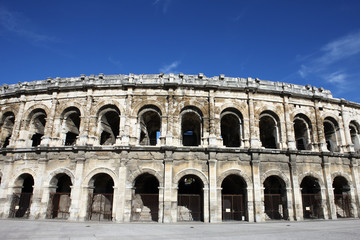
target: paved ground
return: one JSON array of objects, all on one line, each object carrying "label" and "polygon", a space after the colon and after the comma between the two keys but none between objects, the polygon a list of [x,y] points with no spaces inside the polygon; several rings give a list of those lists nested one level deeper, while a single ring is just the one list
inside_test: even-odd
[{"label": "paved ground", "polygon": [[11,239],[49,239],[53,240],[58,239],[80,239],[84,240],[101,239],[137,239],[141,240],[154,239],[184,239],[188,240],[195,239],[246,239],[250,240],[263,239],[269,240],[274,239],[324,239],[328,240],[335,239],[360,239],[360,219],[328,221],[281,222],[253,223],[234,223],[236,222],[215,224],[193,223],[164,224],[150,223],[137,223],[125,224],[90,222],[41,221],[20,220],[0,220],[0,240]]}]

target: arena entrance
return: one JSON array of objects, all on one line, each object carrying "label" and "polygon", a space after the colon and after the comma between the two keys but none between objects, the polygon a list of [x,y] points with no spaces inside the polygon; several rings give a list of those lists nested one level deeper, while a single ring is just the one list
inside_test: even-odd
[{"label": "arena entrance", "polygon": [[221,186],[222,190],[222,221],[236,221],[247,220],[246,204],[247,194],[246,184],[244,180],[240,176],[232,174],[226,177],[223,181]]},{"label": "arena entrance", "polygon": [[99,173],[92,177],[89,184],[91,189],[89,194],[88,215],[88,220],[107,221],[111,221],[112,219],[113,194],[114,188],[113,190],[114,184],[113,179],[107,174],[103,173]]},{"label": "arena entrance", "polygon": [[61,219],[66,219],[68,218],[70,214],[69,210],[71,202],[70,196],[71,192],[71,184],[72,186],[71,180],[69,176],[65,174],[59,174],[54,177],[54,178],[51,183],[52,186],[56,187],[55,192],[51,192],[50,195],[50,199],[48,213],[48,217],[52,218]]},{"label": "arena entrance", "polygon": [[323,218],[323,213],[321,205],[321,190],[317,179],[313,177],[310,176],[306,176],[302,181],[300,186],[301,188],[302,195],[303,213],[303,217],[306,219],[314,219]]},{"label": "arena entrance", "polygon": [[148,173],[144,173],[136,178],[135,183],[135,189],[133,194],[132,207],[132,221],[158,221],[159,203],[159,183],[156,177]]},{"label": "arena entrance", "polygon": [[34,181],[33,177],[29,174],[23,174],[18,177],[18,178],[15,183],[15,192],[13,195],[13,197],[10,212],[10,217],[24,218],[28,218],[30,214],[31,201],[33,193],[33,189]]},{"label": "arena entrance", "polygon": [[351,217],[351,204],[350,191],[350,187],[347,180],[344,177],[338,176],[334,179],[333,183],[334,195],[334,199],[336,207],[336,213],[338,218],[347,218]]},{"label": "arena entrance", "polygon": [[194,175],[186,175],[179,180],[178,187],[178,214],[177,221],[203,221],[203,183],[200,178]]},{"label": "arena entrance", "polygon": [[264,182],[264,201],[266,218],[269,219],[277,219],[275,220],[284,219],[288,219],[287,207],[286,190],[285,182],[279,177],[277,176],[269,176]]}]

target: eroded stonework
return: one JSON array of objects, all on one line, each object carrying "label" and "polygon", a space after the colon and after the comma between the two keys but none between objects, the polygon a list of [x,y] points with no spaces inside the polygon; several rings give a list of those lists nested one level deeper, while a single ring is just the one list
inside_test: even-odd
[{"label": "eroded stonework", "polygon": [[342,217],[359,217],[360,182],[358,165],[360,146],[359,140],[360,104],[332,97],[330,91],[320,88],[246,78],[232,78],[222,75],[210,78],[203,75],[164,74],[154,75],[105,75],[101,74],[71,78],[58,78],[0,86],[0,214],[1,218],[16,217],[39,219],[52,218],[75,220],[109,220],[118,222],[145,221],[171,222],[188,221],[220,222],[230,220],[258,222],[274,219],[299,220],[306,218],[334,219]]}]

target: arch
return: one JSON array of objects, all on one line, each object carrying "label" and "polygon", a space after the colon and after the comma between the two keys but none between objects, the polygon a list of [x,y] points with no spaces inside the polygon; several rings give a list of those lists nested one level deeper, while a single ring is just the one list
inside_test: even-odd
[{"label": "arch", "polygon": [[207,104],[199,102],[200,101],[194,100],[186,100],[178,103],[178,104],[174,110],[175,111],[171,114],[178,117],[184,110],[185,109],[194,108],[192,109],[197,109],[198,112],[201,113],[200,115],[205,118],[208,118],[208,109]]},{"label": "arch", "polygon": [[35,108],[27,115],[26,124],[25,124],[29,134],[28,139],[32,139],[32,145],[33,147],[37,146],[41,144],[42,137],[44,136],[45,132],[45,128],[46,124],[47,114],[45,110],[41,108]]},{"label": "arch", "polygon": [[312,127],[310,119],[304,114],[300,113],[293,118],[293,124],[296,146],[297,150],[311,150],[311,143],[313,142],[312,135],[313,137],[312,131]]},{"label": "arch", "polygon": [[117,188],[118,184],[118,182],[114,180],[118,179],[118,177],[116,173],[112,170],[108,168],[103,167],[99,167],[92,170],[88,173],[84,179],[83,184],[87,184],[82,186],[84,187],[88,187],[92,185],[91,184],[90,182],[95,175],[102,173],[108,174],[113,180],[114,182],[114,188]]},{"label": "arch", "polygon": [[358,153],[360,152],[360,126],[358,122],[354,120],[351,120],[349,124],[349,129],[350,133],[351,141],[354,146],[354,151]]},{"label": "arch", "polygon": [[208,186],[208,180],[205,174],[201,171],[196,169],[191,169],[190,168],[182,170],[175,175],[173,179],[173,183],[177,185],[181,178],[187,175],[194,175],[200,178],[204,185],[204,186]]},{"label": "arch", "polygon": [[184,108],[183,108],[180,114],[181,126],[181,135],[180,133],[182,144],[185,146],[197,146],[201,145],[201,141],[203,133],[203,114],[199,108],[192,106],[188,106]]},{"label": "arch", "polygon": [[132,187],[134,187],[135,179],[139,176],[146,173],[150,174],[157,178],[157,179],[159,183],[159,187],[162,187],[163,185],[163,179],[162,175],[158,173],[155,169],[147,168],[140,168],[142,169],[138,169],[130,174],[127,179],[127,182],[131,184]]},{"label": "arch", "polygon": [[20,218],[25,217],[25,218],[29,217],[31,204],[31,199],[33,194],[33,190],[35,183],[33,175],[32,175],[28,173],[21,173],[16,179],[13,187],[14,193],[12,199],[12,204],[10,207],[10,217],[16,217]]},{"label": "arch", "polygon": [[92,116],[98,115],[99,111],[105,107],[105,106],[110,105],[114,106],[118,109],[119,109],[120,114],[125,112],[124,108],[118,101],[112,100],[103,100],[93,105],[90,112]]},{"label": "arch", "polygon": [[220,115],[221,134],[223,141],[224,146],[229,147],[240,147],[241,145],[241,141],[244,135],[243,128],[243,118],[241,112],[234,108],[227,108],[222,111]]},{"label": "arch", "polygon": [[338,147],[339,143],[341,143],[341,141],[340,130],[339,125],[335,118],[331,117],[325,117],[323,121],[323,130],[327,146],[327,149],[331,152],[337,152],[341,150]]},{"label": "arch", "polygon": [[340,176],[341,177],[345,178],[348,183],[350,187],[354,187],[353,186],[351,175],[350,177],[348,174],[338,171],[337,172],[333,172],[331,175],[332,182],[333,182],[335,178]]},{"label": "arch", "polygon": [[62,127],[64,138],[64,144],[67,145],[75,145],[77,141],[77,139],[80,134],[81,114],[80,110],[76,107],[68,107],[61,113],[61,117],[63,121],[62,123]]},{"label": "arch", "polygon": [[4,148],[8,146],[10,144],[10,140],[13,134],[13,130],[15,122],[15,116],[13,112],[9,111],[8,111],[4,113],[3,113],[0,120],[0,131],[1,129],[0,136],[0,147]]},{"label": "arch", "polygon": [[280,147],[280,135],[281,137],[280,130],[280,121],[278,115],[277,115],[273,112],[269,110],[264,110],[259,116],[259,124],[260,140],[264,148],[268,148],[277,149]]},{"label": "arch", "polygon": [[322,196],[321,191],[322,187],[320,183],[319,184],[320,179],[313,176],[309,174],[307,174],[307,175],[303,177],[300,183],[300,187],[301,191],[303,208],[303,217],[308,219],[319,218],[323,218],[324,216],[324,211],[322,205]]},{"label": "arch", "polygon": [[120,133],[120,110],[114,105],[103,105],[99,110],[97,114],[98,135],[100,136],[100,145],[111,145],[115,144],[116,140]]},{"label": "arch", "polygon": [[323,181],[321,175],[318,174],[312,171],[308,171],[310,172],[305,172],[301,174],[299,174],[298,181],[300,184],[304,178],[308,176],[312,177],[317,179],[319,184],[320,184],[320,188],[324,188],[324,186],[325,186]]},{"label": "arch", "polygon": [[291,184],[289,179],[282,171],[274,169],[267,171],[261,175],[261,181],[264,185],[265,180],[269,177],[271,176],[275,176],[279,177],[282,181],[284,181],[286,189],[287,188],[291,188]]},{"label": "arch", "polygon": [[234,220],[239,221],[243,220],[248,219],[247,208],[248,196],[248,192],[247,185],[245,179],[237,174],[230,174],[225,177],[221,183],[221,191],[222,213],[222,221],[230,220]]},{"label": "arch", "polygon": [[263,182],[264,192],[264,205],[266,218],[271,219],[288,219],[289,215],[287,205],[287,183],[278,175],[268,175]]},{"label": "arch", "polygon": [[157,103],[158,102],[147,100],[149,101],[144,101],[140,102],[133,107],[131,115],[134,116],[139,116],[140,112],[145,109],[148,108],[152,108],[160,114],[160,117],[163,113],[167,112],[166,111],[162,105]]},{"label": "arch", "polygon": [[159,183],[158,178],[154,175],[147,172],[141,174],[136,177],[133,183],[134,188],[132,196],[132,221],[159,221],[158,211],[159,213]]},{"label": "arch", "polygon": [[[19,169],[16,171],[16,175],[12,177],[13,179],[13,186],[11,187],[16,187],[20,184],[17,181],[20,176],[24,174],[28,174],[32,176],[33,176],[34,180],[37,178],[37,175],[35,171],[29,168],[21,168],[23,169]],[[35,182],[34,183],[35,185]]]},{"label": "arch", "polygon": [[78,110],[80,116],[85,116],[84,109],[83,110],[84,106],[83,105],[75,101],[76,102],[70,101],[66,101],[68,102],[64,102],[60,103],[56,111],[59,115],[56,116],[61,119],[63,119],[64,118],[66,113],[68,110],[69,109],[77,109],[77,112]]},{"label": "arch", "polygon": [[332,182],[332,185],[334,193],[334,202],[336,209],[336,214],[338,218],[346,218],[351,217],[353,216],[352,212],[351,201],[351,184],[346,177],[337,174],[334,178]]},{"label": "arch", "polygon": [[70,211],[69,211],[71,203],[71,186],[73,186],[74,180],[71,175],[64,173],[64,171],[53,174],[57,171],[53,171],[51,175],[54,175],[50,181],[49,186],[49,198],[47,214],[47,218],[67,219],[70,215]]},{"label": "arch", "polygon": [[229,169],[222,173],[217,179],[217,187],[219,187],[220,188],[223,181],[227,176],[232,175],[237,175],[244,179],[245,182],[248,189],[253,189],[252,181],[250,177],[248,176],[243,172],[239,169],[232,168],[234,169]]},{"label": "arch", "polygon": [[36,103],[34,104],[30,107],[27,110],[24,115],[26,120],[27,118],[29,121],[32,117],[32,114],[38,110],[40,110],[44,111],[47,116],[50,114],[50,110],[49,109],[45,104],[40,103]]},{"label": "arch", "polygon": [[49,186],[55,185],[58,183],[53,181],[56,175],[63,174],[65,174],[69,176],[71,180],[72,183],[76,182],[75,181],[75,177],[71,170],[70,170],[66,168],[59,168],[57,169],[52,171],[47,178],[46,182],[49,183]]},{"label": "arch", "polygon": [[140,131],[139,141],[140,145],[156,145],[158,141],[160,134],[162,118],[162,114],[160,109],[156,106],[151,104],[152,105],[145,105],[139,110],[138,115],[138,122]]}]

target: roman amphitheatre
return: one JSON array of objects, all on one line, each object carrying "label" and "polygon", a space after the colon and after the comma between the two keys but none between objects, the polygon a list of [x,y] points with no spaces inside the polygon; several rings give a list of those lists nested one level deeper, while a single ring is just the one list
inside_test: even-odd
[{"label": "roman amphitheatre", "polygon": [[219,222],[234,221],[259,222],[277,220],[299,221],[310,219],[358,218],[360,209],[359,142],[360,104],[336,98],[327,89],[249,78],[238,78],[223,76],[207,77],[203,74],[192,75],[159,73],[150,75],[94,75],[65,78],[54,78],[0,86],[0,218],[59,219],[74,221],[153,222],[168,223],[187,221]]}]

